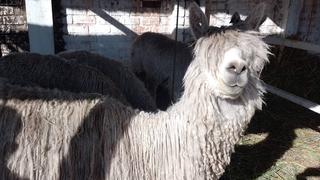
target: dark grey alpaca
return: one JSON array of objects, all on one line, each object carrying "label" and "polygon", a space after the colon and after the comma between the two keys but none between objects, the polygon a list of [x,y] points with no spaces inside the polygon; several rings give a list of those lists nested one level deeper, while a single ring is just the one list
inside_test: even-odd
[{"label": "dark grey alpaca", "polygon": [[59,53],[58,55],[71,61],[78,64],[89,66],[98,70],[102,72],[106,76],[112,80],[113,82],[119,89],[133,108],[137,108],[141,110],[152,112],[157,110],[157,108],[154,100],[149,93],[142,82],[135,76],[133,72],[130,71],[128,67],[125,66],[121,63],[117,61],[113,60],[92,52],[77,50],[79,51],[67,51]]}]

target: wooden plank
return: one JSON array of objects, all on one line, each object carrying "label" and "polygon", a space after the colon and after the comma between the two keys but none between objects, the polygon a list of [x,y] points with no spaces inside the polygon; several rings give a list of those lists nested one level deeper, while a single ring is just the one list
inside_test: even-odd
[{"label": "wooden plank", "polygon": [[263,39],[269,44],[280,45],[284,46],[289,47],[311,51],[316,53],[320,53],[320,45],[310,43],[301,41],[287,39],[279,37],[273,36],[268,36]]},{"label": "wooden plank", "polygon": [[265,83],[264,86],[265,86],[267,91],[271,93],[281,97],[290,101],[294,103],[304,107],[310,110],[319,114],[320,114],[320,105],[315,103],[311,101],[295,95],[293,94],[280,89],[272,86]]}]

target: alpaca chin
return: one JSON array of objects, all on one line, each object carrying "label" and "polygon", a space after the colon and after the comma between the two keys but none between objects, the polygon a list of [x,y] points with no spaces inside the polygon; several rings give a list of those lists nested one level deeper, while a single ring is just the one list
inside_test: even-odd
[{"label": "alpaca chin", "polygon": [[238,99],[241,95],[243,91],[243,89],[239,90],[242,92],[236,93],[227,93],[229,94],[225,93],[219,93],[219,96],[223,99],[229,99],[234,100]]},{"label": "alpaca chin", "polygon": [[235,86],[230,86],[225,83],[221,80],[219,80],[215,82],[217,83],[213,83],[215,88],[214,89],[215,94],[223,99],[230,99],[234,100],[239,98],[243,92],[244,88],[245,87]]}]

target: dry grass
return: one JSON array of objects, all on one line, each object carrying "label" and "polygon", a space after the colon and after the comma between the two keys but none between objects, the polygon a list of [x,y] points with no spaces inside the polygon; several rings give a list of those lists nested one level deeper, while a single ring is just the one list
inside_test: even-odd
[{"label": "dry grass", "polygon": [[[256,114],[246,133],[246,135],[236,147],[236,153],[233,154],[232,161],[225,174],[221,179],[230,179],[234,180],[241,179],[245,180],[254,179],[283,179],[287,180],[300,179],[320,179],[320,115],[312,112],[269,93],[266,97],[266,105],[262,111]],[[271,62],[267,67],[263,73],[262,78],[265,82],[311,100],[320,104],[320,58],[309,54],[307,52],[289,48],[285,48],[280,59],[277,47],[273,51],[275,56],[271,58]]]}]

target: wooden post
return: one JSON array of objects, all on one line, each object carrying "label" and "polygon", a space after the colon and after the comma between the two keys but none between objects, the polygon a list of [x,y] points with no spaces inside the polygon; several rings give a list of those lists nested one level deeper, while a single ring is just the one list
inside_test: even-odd
[{"label": "wooden post", "polygon": [[267,91],[271,93],[281,97],[290,101],[294,103],[304,107],[310,110],[319,114],[320,114],[320,105],[306,99],[302,98],[290,93],[277,88],[267,84],[264,84],[264,87],[265,85]]},{"label": "wooden post", "polygon": [[320,53],[320,45],[315,44],[301,41],[287,39],[275,36],[268,36],[264,38],[264,41],[270,44],[278,45],[295,48],[304,50],[311,51],[316,53]]}]

